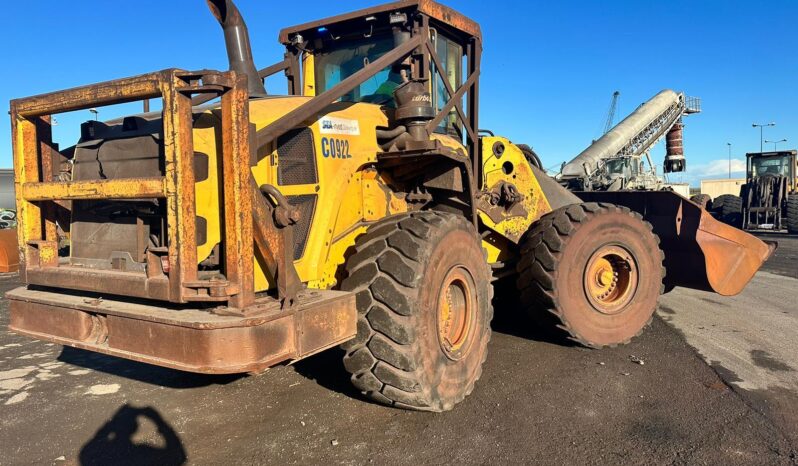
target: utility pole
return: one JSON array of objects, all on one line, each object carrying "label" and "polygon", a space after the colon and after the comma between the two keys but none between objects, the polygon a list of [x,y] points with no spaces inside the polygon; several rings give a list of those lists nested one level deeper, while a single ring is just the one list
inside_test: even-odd
[{"label": "utility pole", "polygon": [[732,144],[729,142],[727,142],[728,150],[728,178],[731,179],[731,150]]},{"label": "utility pole", "polygon": [[764,141],[763,136],[763,128],[766,127],[770,127],[775,126],[775,122],[769,122],[771,123],[761,124],[753,123],[752,125],[754,128],[759,127],[760,129],[760,152],[763,152],[763,145]]}]

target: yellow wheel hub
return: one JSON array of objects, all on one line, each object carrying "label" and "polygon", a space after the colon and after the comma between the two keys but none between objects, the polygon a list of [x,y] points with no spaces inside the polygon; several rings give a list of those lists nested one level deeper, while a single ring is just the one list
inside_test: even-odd
[{"label": "yellow wheel hub", "polygon": [[621,312],[626,304],[631,300],[637,287],[638,281],[637,267],[633,257],[625,248],[613,245],[600,247],[587,262],[584,275],[584,289],[590,303],[598,311],[605,314],[613,314]]},{"label": "yellow wheel hub", "polygon": [[449,358],[455,360],[460,359],[467,349],[471,339],[472,331],[474,325],[476,300],[472,279],[465,269],[456,267],[448,273],[441,289],[438,305],[438,337],[442,349]]}]

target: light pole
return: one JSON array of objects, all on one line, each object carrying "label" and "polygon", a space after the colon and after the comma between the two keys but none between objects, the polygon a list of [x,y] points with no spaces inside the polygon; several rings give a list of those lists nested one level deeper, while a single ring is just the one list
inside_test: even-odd
[{"label": "light pole", "polygon": [[729,142],[727,142],[728,150],[728,169],[729,171],[728,178],[731,179],[731,150],[732,144]]},{"label": "light pole", "polygon": [[98,120],[98,116],[99,112],[96,108],[90,108],[89,111],[90,112],[95,115],[95,120]]},{"label": "light pole", "polygon": [[787,142],[787,140],[785,137],[784,139],[778,140],[777,141],[773,140],[766,140],[763,142],[768,143],[773,143],[774,145],[774,153],[777,149],[777,144],[783,142]]},{"label": "light pole", "polygon": [[761,124],[753,123],[752,126],[753,128],[759,127],[760,129],[760,152],[763,152],[763,128],[766,127],[770,127],[775,126],[775,122],[769,122],[771,123]]}]

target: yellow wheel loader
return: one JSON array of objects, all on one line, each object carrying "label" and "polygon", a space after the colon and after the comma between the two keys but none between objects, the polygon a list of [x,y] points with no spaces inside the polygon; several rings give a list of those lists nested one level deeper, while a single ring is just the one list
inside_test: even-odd
[{"label": "yellow wheel loader", "polygon": [[[773,249],[748,234],[715,221],[698,206],[671,192],[572,194],[546,175],[530,148],[478,128],[481,31],[475,21],[430,0],[404,0],[281,30],[284,60],[259,71],[253,63],[246,26],[232,0],[208,1],[224,32],[231,67],[226,71],[172,69],[11,101],[22,280],[27,285],[9,292],[11,330],[34,338],[182,370],[204,373],[257,372],[280,362],[296,360],[340,344],[346,351],[344,364],[356,387],[374,400],[397,407],[437,411],[449,409],[472,391],[485,359],[490,330],[493,277],[516,275],[522,304],[531,313],[554,313],[572,338],[591,348],[623,343],[639,333],[650,320],[663,289],[675,286],[702,288],[726,295],[739,293]],[[76,110],[160,98],[160,109],[107,121],[86,121],[77,144],[61,151],[51,138],[51,115]],[[287,76],[288,96],[267,95],[262,79],[279,72]],[[69,247],[59,247],[59,229],[69,232]]]}]

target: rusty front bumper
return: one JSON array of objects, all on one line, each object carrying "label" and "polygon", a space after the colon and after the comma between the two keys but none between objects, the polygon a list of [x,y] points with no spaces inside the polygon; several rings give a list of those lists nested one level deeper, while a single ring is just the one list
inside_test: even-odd
[{"label": "rusty front bumper", "polygon": [[353,337],[356,332],[356,315],[354,294],[344,292],[308,290],[302,292],[296,305],[287,310],[280,310],[280,304],[270,299],[255,303],[242,315],[224,315],[226,310],[172,309],[151,305],[20,287],[7,293],[10,306],[10,329],[21,334],[61,344],[162,366],[198,373],[233,373],[256,372],[283,361],[296,360],[341,343]]}]

